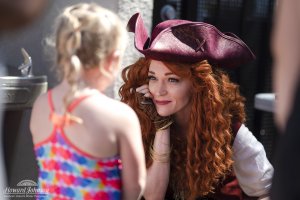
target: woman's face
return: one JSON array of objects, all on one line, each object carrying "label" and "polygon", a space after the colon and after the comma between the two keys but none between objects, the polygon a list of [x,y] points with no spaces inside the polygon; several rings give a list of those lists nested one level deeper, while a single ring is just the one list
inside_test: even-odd
[{"label": "woman's face", "polygon": [[191,88],[192,86],[190,80],[178,76],[171,72],[169,68],[162,62],[154,60],[151,61],[148,74],[149,80],[149,90],[153,97],[153,101],[156,107],[157,111],[160,116],[167,116],[175,114],[186,113],[185,111],[189,109],[190,105],[191,95]]}]

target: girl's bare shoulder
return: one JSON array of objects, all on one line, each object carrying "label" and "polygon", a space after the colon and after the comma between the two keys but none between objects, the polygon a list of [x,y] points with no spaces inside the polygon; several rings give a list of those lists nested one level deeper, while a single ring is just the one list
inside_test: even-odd
[{"label": "girl's bare shoulder", "polygon": [[107,97],[99,96],[93,96],[84,102],[86,105],[84,109],[80,114],[83,118],[86,123],[86,126],[90,127],[94,127],[96,126],[98,130],[109,130],[116,133],[120,136],[125,134],[126,136],[130,132],[137,132],[139,129],[139,122],[137,116],[131,107],[130,107],[124,103],[114,99]]},{"label": "girl's bare shoulder", "polygon": [[93,109],[95,111],[101,111],[110,113],[114,114],[116,113],[121,116],[124,115],[130,115],[134,114],[134,112],[132,108],[126,104],[118,100],[102,95],[95,95],[94,97],[90,99],[89,109]]}]

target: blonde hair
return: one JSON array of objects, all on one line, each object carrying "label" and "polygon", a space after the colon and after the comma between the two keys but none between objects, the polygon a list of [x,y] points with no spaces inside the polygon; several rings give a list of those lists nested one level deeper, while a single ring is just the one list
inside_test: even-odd
[{"label": "blonde hair", "polygon": [[78,88],[79,80],[82,70],[85,70],[98,67],[102,74],[106,75],[100,65],[115,51],[119,51],[122,55],[126,45],[126,30],[118,16],[112,12],[94,3],[81,3],[67,7],[57,19],[55,39],[56,41],[55,48],[56,46],[56,56],[58,69],[71,87],[70,91],[66,95],[64,100],[66,107],[70,100]]}]

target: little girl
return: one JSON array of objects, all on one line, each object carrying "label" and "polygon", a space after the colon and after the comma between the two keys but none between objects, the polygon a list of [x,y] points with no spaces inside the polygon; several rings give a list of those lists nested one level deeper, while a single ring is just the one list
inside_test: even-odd
[{"label": "little girl", "polygon": [[123,103],[105,96],[103,92],[113,81],[120,65],[120,61],[125,48],[126,32],[119,19],[114,13],[95,4],[80,3],[66,8],[57,21],[56,39],[57,65],[63,76],[62,82],[37,99],[32,110],[30,128],[32,133],[36,156],[39,168],[39,189],[46,193],[37,197],[39,199],[119,199],[139,199],[142,194],[145,184],[146,168],[140,128],[137,116],[131,108]]}]

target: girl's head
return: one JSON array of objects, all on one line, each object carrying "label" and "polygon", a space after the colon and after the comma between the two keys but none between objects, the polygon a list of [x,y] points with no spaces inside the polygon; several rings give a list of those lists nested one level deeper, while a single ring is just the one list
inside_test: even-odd
[{"label": "girl's head", "polygon": [[[93,3],[81,3],[65,8],[64,10],[57,20],[56,33],[56,42],[57,64],[64,77],[71,86],[77,86],[79,81],[86,75],[98,73],[99,71],[99,77],[109,82],[114,75],[120,64],[120,59],[126,46],[126,31],[117,15],[112,12]],[[86,81],[89,81],[87,76]]]}]

